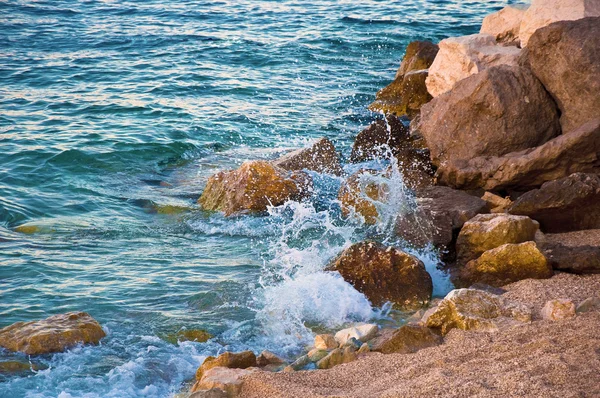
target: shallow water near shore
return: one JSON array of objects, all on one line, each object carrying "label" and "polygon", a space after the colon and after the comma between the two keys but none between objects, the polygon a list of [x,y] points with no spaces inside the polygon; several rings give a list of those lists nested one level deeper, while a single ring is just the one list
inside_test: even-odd
[{"label": "shallow water near shore", "polygon": [[[270,209],[268,217],[226,217],[200,212],[195,203],[208,177],[216,171],[236,167],[247,159],[269,158],[327,135],[347,157],[355,135],[375,117],[365,109],[377,91],[392,80],[406,45],[416,39],[433,40],[477,32],[483,16],[511,2],[504,1],[474,2],[424,1],[388,2],[268,1],[162,2],[0,1],[0,143],[0,327],[70,311],[88,311],[108,332],[99,347],[79,347],[64,353],[30,359],[43,370],[0,375],[0,397],[165,397],[177,393],[206,356],[228,350],[269,349],[290,358],[311,339],[311,330],[336,329],[351,321],[375,321],[383,325],[400,321],[404,315],[382,308],[372,308],[366,299],[335,274],[322,271],[329,260],[347,246],[367,237],[402,246],[391,233],[396,208],[411,204],[399,178],[393,187],[394,207],[385,209],[380,224],[369,228],[356,219],[342,220],[335,198],[342,179],[314,174],[316,194],[311,201]],[[169,343],[165,337],[183,328],[208,330],[216,338],[206,343]],[[437,258],[433,251],[416,252],[434,276],[435,294],[443,295],[451,286],[436,268]],[[29,359],[0,349],[0,361]],[[358,165],[344,165],[348,173],[358,169]]]}]

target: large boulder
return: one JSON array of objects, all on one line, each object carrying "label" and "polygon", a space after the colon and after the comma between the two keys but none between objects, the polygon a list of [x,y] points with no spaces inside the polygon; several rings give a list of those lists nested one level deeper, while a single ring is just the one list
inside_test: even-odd
[{"label": "large boulder", "polygon": [[435,307],[425,313],[422,322],[428,327],[440,329],[442,335],[446,335],[451,329],[456,328],[464,330],[489,331],[495,331],[503,326],[531,322],[531,310],[527,307],[518,303],[509,301],[500,296],[477,289],[457,289],[452,291]]},{"label": "large boulder", "polygon": [[325,173],[337,175],[341,175],[343,171],[340,163],[338,154],[332,142],[328,139],[323,137],[309,147],[296,150],[286,154],[277,159],[272,162],[274,166],[290,171],[297,171],[307,169],[321,173]]},{"label": "large boulder", "polygon": [[225,352],[217,357],[211,356],[207,357],[202,364],[196,371],[196,380],[201,381],[205,373],[210,369],[218,367],[237,369],[244,369],[257,366],[257,359],[255,355],[252,351],[244,351],[239,353]]},{"label": "large boulder", "polygon": [[448,247],[465,223],[478,214],[488,212],[487,205],[485,201],[468,193],[441,186],[431,186],[418,191],[417,201],[417,207],[413,213],[409,213],[397,219],[395,227],[395,233],[414,246],[421,247],[431,243],[435,246],[443,248]]},{"label": "large boulder", "polygon": [[[557,22],[536,31],[528,42],[528,60],[532,71],[539,79],[555,100],[561,112],[560,120],[563,132],[568,132],[595,118],[600,117],[600,39],[600,17]],[[589,7],[594,2],[600,16],[600,1],[579,2]]]},{"label": "large boulder", "polygon": [[339,331],[335,334],[335,339],[339,344],[339,346],[343,346],[351,339],[355,339],[362,342],[366,342],[370,340],[376,336],[379,330],[378,326],[374,324],[361,324],[349,328],[343,329]]},{"label": "large boulder", "polygon": [[378,340],[371,351],[380,352],[384,354],[397,353],[407,354],[416,352],[422,349],[439,345],[444,341],[439,334],[435,333],[429,328],[421,325],[413,324],[407,324],[396,330],[390,335],[383,339]]},{"label": "large boulder", "polygon": [[484,283],[493,286],[501,286],[524,279],[543,279],[550,278],[553,274],[552,268],[545,257],[536,246],[534,241],[515,244],[508,243],[484,252],[481,256],[474,260],[469,261],[460,273],[460,280],[467,286],[475,282]]},{"label": "large boulder", "polygon": [[538,189],[527,192],[517,199],[507,211],[512,214],[529,216],[539,222],[543,231],[552,233],[565,232],[576,230],[600,228],[600,174],[575,173],[567,177],[545,183]]},{"label": "large boulder", "polygon": [[433,164],[443,168],[446,162],[458,159],[469,159],[479,156],[499,156],[512,152],[538,146],[558,135],[560,131],[556,106],[542,85],[528,69],[523,67],[502,65],[492,67],[458,82],[451,91],[437,97],[422,107],[418,129],[423,136],[429,147]]},{"label": "large boulder", "polygon": [[[531,5],[525,13],[522,20],[519,33],[520,41],[522,47],[529,46],[529,40],[536,31],[543,27],[558,21],[576,20],[588,17],[600,16],[600,3],[596,0],[532,0]],[[594,40],[592,35],[589,40]]]},{"label": "large boulder", "polygon": [[428,75],[428,69],[432,63],[438,51],[438,46],[428,41],[414,41],[407,46],[406,53],[396,75],[395,80],[376,94],[376,99],[369,107],[370,110],[394,114],[398,116],[402,116],[406,115],[411,118],[418,114],[420,107],[432,98],[428,92],[425,82]]},{"label": "large boulder", "polygon": [[434,61],[429,69],[429,74],[426,80],[427,89],[432,96],[436,97],[449,91],[454,87],[456,83],[470,76],[481,72],[493,66],[502,65],[516,66],[520,55],[520,48],[500,46],[496,44],[496,39],[493,35],[483,34],[476,34],[467,36],[449,38],[442,40],[439,44],[440,49]]},{"label": "large boulder", "polygon": [[271,205],[280,205],[289,200],[298,200],[309,194],[312,189],[312,181],[306,173],[301,172],[289,172],[264,161],[250,161],[244,162],[238,170],[220,172],[210,177],[204,190],[198,201],[203,209],[209,211],[222,211],[227,216],[243,213],[253,213],[266,211],[267,207]]},{"label": "large boulder", "polygon": [[79,344],[97,344],[106,335],[98,322],[85,312],[70,312],[63,314],[55,315],[40,321],[22,322],[15,323],[0,330],[0,346],[12,351],[18,351],[29,355],[33,355],[62,352]]},{"label": "large boulder", "polygon": [[600,273],[600,229],[596,229],[553,234],[545,234],[543,240],[540,244],[541,249],[554,269],[557,270],[579,274],[596,273]]},{"label": "large boulder", "polygon": [[390,301],[399,309],[411,309],[418,308],[429,302],[433,288],[431,276],[427,272],[423,263],[415,257],[398,249],[369,241],[365,241],[353,245],[345,250],[341,254],[327,269],[339,272],[343,278],[369,299],[373,305],[380,306]]},{"label": "large boulder", "polygon": [[527,8],[520,5],[510,5],[494,13],[487,15],[484,19],[480,30],[480,34],[485,34],[494,36],[497,42],[507,45],[517,45],[520,43],[519,32],[522,19]]},{"label": "large boulder", "polygon": [[439,181],[455,188],[466,189],[472,189],[483,188],[489,190],[511,189],[524,191],[539,187],[545,182],[565,177],[575,172],[600,173],[600,117],[589,122],[575,130],[559,136],[536,148],[510,153],[500,157],[483,156],[470,159],[461,159],[448,162],[438,169],[437,176]]},{"label": "large boulder", "polygon": [[214,389],[225,391],[227,397],[236,397],[240,392],[244,381],[243,377],[251,374],[254,370],[235,368],[219,367],[215,367],[206,371],[203,375],[201,379],[194,384],[191,390],[192,393],[202,391],[210,391]]},{"label": "large boulder", "polygon": [[500,213],[494,214],[480,214],[465,223],[458,236],[456,244],[457,258],[461,263],[466,264],[468,261],[476,259],[485,252],[489,250],[508,243],[521,243],[534,240],[536,232],[539,230],[539,223],[525,216],[518,216]]}]

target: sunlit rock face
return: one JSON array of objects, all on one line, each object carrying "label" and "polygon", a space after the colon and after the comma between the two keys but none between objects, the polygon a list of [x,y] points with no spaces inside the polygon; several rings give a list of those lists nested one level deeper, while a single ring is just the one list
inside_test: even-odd
[{"label": "sunlit rock face", "polygon": [[307,148],[302,148],[288,153],[273,161],[274,166],[291,171],[297,171],[305,169],[327,174],[341,175],[343,171],[339,160],[339,156],[333,144],[329,139],[324,137],[319,140]]}]

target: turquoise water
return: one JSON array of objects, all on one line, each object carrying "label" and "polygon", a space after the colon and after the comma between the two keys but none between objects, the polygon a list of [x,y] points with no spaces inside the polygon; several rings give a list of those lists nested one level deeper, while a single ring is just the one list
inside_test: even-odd
[{"label": "turquoise water", "polygon": [[[0,1],[0,327],[68,311],[87,311],[103,325],[108,335],[98,347],[78,347],[68,352],[30,359],[44,370],[0,375],[0,397],[167,397],[179,391],[206,355],[226,350],[270,348],[282,355],[293,356],[311,337],[311,330],[333,329],[349,321],[393,322],[400,315],[370,306],[365,298],[335,275],[321,271],[329,259],[349,244],[369,236],[394,244],[386,222],[371,228],[340,218],[335,198],[341,179],[314,174],[318,195],[307,203],[290,203],[265,217],[226,218],[201,212],[195,204],[209,175],[249,159],[270,158],[325,135],[331,138],[344,155],[348,155],[354,135],[375,117],[366,108],[377,90],[392,80],[407,43],[416,39],[434,40],[477,32],[483,15],[504,6],[508,1],[257,1],[176,2],[172,1]],[[184,328],[203,328],[217,337],[206,343],[168,343],[163,337]],[[435,271],[435,252],[418,253],[435,277],[437,295],[449,288],[444,276]],[[0,360],[28,360],[27,356],[0,350]],[[31,226],[29,235],[14,230],[21,225]],[[400,199],[409,201],[399,182]]]}]

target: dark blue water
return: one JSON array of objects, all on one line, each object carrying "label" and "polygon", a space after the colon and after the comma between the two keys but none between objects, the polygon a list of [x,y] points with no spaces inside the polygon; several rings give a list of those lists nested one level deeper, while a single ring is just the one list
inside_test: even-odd
[{"label": "dark blue water", "polygon": [[[343,153],[348,155],[354,135],[375,117],[366,110],[377,90],[392,80],[407,43],[416,39],[434,40],[477,32],[483,16],[510,1],[233,1],[0,1],[0,327],[74,310],[87,311],[103,325],[108,335],[99,347],[78,347],[69,352],[30,359],[44,370],[13,375],[0,374],[0,397],[167,397],[179,391],[206,355],[229,349],[272,349],[283,355],[292,355],[311,338],[311,330],[334,328],[353,320],[391,321],[389,310],[372,308],[366,299],[340,278],[321,271],[328,260],[346,246],[368,235],[390,240],[385,223],[370,229],[356,222],[341,220],[334,198],[341,179],[315,175],[319,195],[311,201],[271,210],[271,217],[227,219],[200,211],[195,203],[209,175],[249,159],[270,158],[322,136],[329,136]],[[205,329],[217,337],[207,343],[169,343],[164,337],[183,328]],[[0,349],[0,361],[29,359]],[[434,273],[435,253],[419,253]],[[436,292],[447,290],[443,276],[436,275]]]}]

